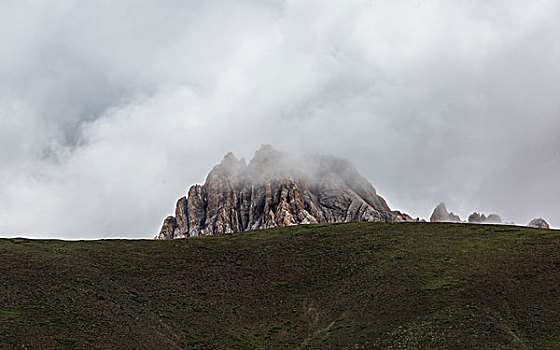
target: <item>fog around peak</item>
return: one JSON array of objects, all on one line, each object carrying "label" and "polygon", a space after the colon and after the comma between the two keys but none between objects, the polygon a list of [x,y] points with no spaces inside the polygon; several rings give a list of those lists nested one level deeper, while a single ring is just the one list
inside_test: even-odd
[{"label": "fog around peak", "polygon": [[364,178],[348,160],[328,154],[323,154],[295,153],[277,150],[271,144],[262,145],[246,165],[244,158],[238,159],[233,152],[228,152],[220,163],[214,166],[206,181],[215,174],[237,181],[243,181],[261,184],[275,179],[303,181],[310,185],[317,184],[327,181],[340,181],[351,187],[367,187],[367,191],[375,194],[375,190],[368,180]]},{"label": "fog around peak", "polygon": [[560,97],[560,21],[560,4],[555,1],[398,1],[187,1],[177,2],[131,1],[84,3],[73,0],[42,3],[7,0],[0,4],[0,173],[0,235],[63,238],[152,237],[166,215],[172,213],[175,202],[193,183],[203,183],[208,173],[229,152],[249,160],[261,144],[272,144],[276,150],[293,154],[328,154],[348,160],[394,208],[427,219],[437,203],[444,201],[448,209],[464,218],[473,212],[498,213],[504,220],[524,224],[542,215],[553,227],[560,227]]}]

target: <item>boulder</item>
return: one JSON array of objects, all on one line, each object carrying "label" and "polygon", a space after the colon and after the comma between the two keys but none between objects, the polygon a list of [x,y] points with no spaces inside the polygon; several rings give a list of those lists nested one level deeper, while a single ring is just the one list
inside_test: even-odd
[{"label": "boulder", "polygon": [[539,228],[549,229],[550,228],[548,223],[542,218],[534,218],[536,219],[532,219],[527,225],[528,227]]}]

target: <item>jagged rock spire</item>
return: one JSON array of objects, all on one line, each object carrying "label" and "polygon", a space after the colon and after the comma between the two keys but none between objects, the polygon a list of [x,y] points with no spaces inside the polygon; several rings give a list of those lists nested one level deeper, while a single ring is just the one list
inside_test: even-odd
[{"label": "jagged rock spire", "polygon": [[456,215],[451,212],[448,212],[446,207],[444,203],[442,201],[441,203],[437,205],[432,214],[430,218],[430,222],[459,222],[461,221],[460,217]]}]

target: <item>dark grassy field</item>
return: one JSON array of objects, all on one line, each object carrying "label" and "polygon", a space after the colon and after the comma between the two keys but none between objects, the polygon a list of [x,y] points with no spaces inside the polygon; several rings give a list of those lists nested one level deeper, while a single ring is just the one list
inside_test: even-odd
[{"label": "dark grassy field", "polygon": [[507,226],[453,224],[384,224],[358,223],[346,224],[301,226],[231,235],[168,241],[120,240],[69,242],[52,240],[0,239],[0,349],[325,349],[560,349],[560,232]]}]

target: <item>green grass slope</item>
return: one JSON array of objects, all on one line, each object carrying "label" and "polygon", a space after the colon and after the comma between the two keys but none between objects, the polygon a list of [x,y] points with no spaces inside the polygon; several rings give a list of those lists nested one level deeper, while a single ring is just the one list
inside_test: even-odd
[{"label": "green grass slope", "polygon": [[560,349],[560,232],[507,226],[452,224],[390,224],[355,223],[345,224],[300,226],[230,235],[165,241],[137,240],[117,240],[70,242],[51,240],[0,239],[0,349],[37,349],[464,349]]}]

